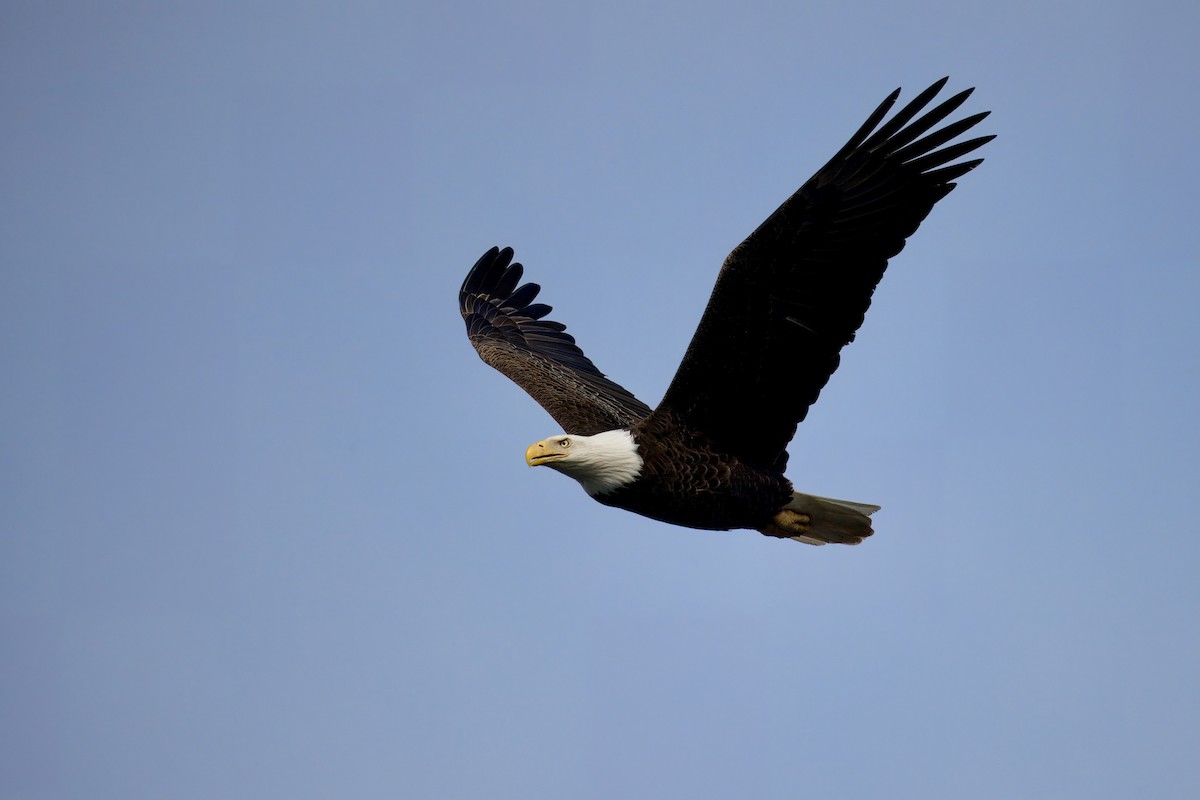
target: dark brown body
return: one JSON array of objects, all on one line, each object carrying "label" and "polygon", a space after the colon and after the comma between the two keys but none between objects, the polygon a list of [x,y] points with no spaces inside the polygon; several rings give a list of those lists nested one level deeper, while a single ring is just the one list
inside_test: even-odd
[{"label": "dark brown body", "polygon": [[791,482],[782,475],[746,464],[734,456],[716,451],[707,440],[666,414],[654,414],[630,428],[643,461],[642,473],[634,483],[611,492],[594,496],[598,502],[672,524],[707,530],[760,529],[791,501],[793,494]]}]

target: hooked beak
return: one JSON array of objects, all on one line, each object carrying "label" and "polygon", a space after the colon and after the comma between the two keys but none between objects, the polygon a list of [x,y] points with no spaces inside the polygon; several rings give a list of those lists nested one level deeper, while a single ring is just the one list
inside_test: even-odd
[{"label": "hooked beak", "polygon": [[557,447],[552,441],[542,440],[531,445],[527,448],[525,456],[527,465],[531,467],[547,464],[566,457],[566,453]]}]

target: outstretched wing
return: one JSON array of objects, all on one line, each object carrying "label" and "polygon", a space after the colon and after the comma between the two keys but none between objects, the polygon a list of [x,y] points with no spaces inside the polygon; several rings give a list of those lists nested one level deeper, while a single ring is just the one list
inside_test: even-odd
[{"label": "outstretched wing", "polygon": [[899,88],[883,102],[842,149],[727,257],[697,330],[659,409],[674,415],[709,436],[718,447],[756,465],[781,469],[786,465],[788,442],[838,365],[841,348],[853,340],[888,263],[939,200],[955,188],[953,181],[980,164],[982,158],[945,166],[995,137],[986,136],[943,147],[986,117],[988,112],[972,115],[925,135],[964,102],[972,90],[961,92],[916,119],[947,82],[944,77],[881,125],[899,95]]},{"label": "outstretched wing", "polygon": [[543,318],[553,309],[547,305],[533,302],[541,288],[535,283],[518,286],[524,270],[520,263],[512,263],[513,249],[493,247],[477,261],[462,284],[458,300],[469,338],[482,360],[506,375],[534,398],[569,433],[587,435],[629,426],[648,415],[651,409],[623,388],[605,377],[576,345],[563,324]]}]

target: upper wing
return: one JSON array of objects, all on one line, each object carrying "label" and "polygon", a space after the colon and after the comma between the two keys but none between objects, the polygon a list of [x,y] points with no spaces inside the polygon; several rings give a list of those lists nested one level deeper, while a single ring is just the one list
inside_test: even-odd
[{"label": "upper wing", "polygon": [[987,116],[984,111],[924,135],[963,103],[973,90],[963,91],[914,120],[946,83],[945,77],[918,96],[884,124],[880,124],[899,96],[899,88],[883,102],[843,148],[727,257],[708,305],[681,364],[659,408],[679,417],[711,438],[718,447],[756,465],[783,469],[787,458],[785,447],[840,361],[840,349],[853,340],[890,258],[898,253],[936,203],[955,187],[953,181],[978,165],[982,158],[945,166],[995,137],[986,136],[943,147]]},{"label": "upper wing", "polygon": [[513,250],[492,248],[478,260],[464,281],[459,294],[460,307],[470,341],[484,361],[509,377],[533,397],[563,428],[564,432],[586,435],[628,426],[650,414],[650,409],[622,387],[607,379],[576,345],[563,324],[543,319],[552,309],[547,305],[533,302],[541,287],[531,283],[516,287],[523,273],[522,265],[512,262]]}]

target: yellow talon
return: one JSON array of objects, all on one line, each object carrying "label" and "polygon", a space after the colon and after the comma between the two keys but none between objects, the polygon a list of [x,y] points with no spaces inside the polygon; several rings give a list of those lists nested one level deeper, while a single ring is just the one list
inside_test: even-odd
[{"label": "yellow talon", "polygon": [[808,532],[812,521],[810,515],[784,508],[773,517],[773,524],[790,535],[802,535]]}]

